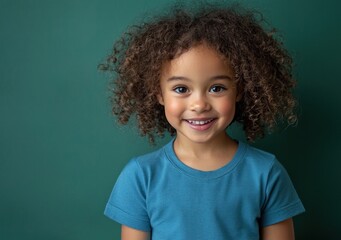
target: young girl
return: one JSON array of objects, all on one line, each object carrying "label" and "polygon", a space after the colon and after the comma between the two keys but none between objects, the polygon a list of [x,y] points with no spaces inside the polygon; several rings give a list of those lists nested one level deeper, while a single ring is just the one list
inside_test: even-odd
[{"label": "young girl", "polygon": [[126,124],[132,115],[136,116],[141,135],[147,135],[153,143],[155,134],[162,136],[166,130],[175,136],[169,143],[157,151],[131,159],[118,178],[106,207],[105,214],[110,218],[122,224],[121,239],[138,240],[142,239],[171,240],[252,240],[261,239],[294,240],[293,217],[305,210],[298,196],[286,171],[273,155],[250,146],[243,142],[232,139],[225,131],[234,120],[242,124],[248,140],[252,141],[273,129],[278,121],[293,123],[295,102],[291,92],[294,84],[291,73],[291,59],[278,41],[261,27],[260,22],[253,13],[234,7],[212,7],[194,11],[176,10],[170,14],[132,28],[115,44],[113,52],[103,69],[117,72],[113,97],[113,113],[117,115],[120,122]]}]

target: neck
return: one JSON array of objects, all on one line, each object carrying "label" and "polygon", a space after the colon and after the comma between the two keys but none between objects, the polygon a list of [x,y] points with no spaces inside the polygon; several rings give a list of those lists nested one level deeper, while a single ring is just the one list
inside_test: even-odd
[{"label": "neck", "polygon": [[179,159],[185,164],[197,169],[204,170],[213,170],[218,168],[228,163],[233,157],[237,149],[237,143],[225,133],[211,141],[202,143],[189,141],[188,139],[177,136],[174,143],[174,150]]}]

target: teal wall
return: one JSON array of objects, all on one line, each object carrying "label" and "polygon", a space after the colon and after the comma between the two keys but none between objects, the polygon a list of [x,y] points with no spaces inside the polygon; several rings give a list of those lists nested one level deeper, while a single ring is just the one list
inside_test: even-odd
[{"label": "teal wall", "polygon": [[[120,127],[114,124],[108,102],[107,77],[97,71],[96,67],[110,51],[113,42],[128,25],[138,20],[146,11],[155,10],[167,5],[170,1],[150,0],[96,0],[0,0],[0,199],[0,240],[34,240],[119,239],[119,225],[105,218],[102,212],[112,187],[121,169],[130,157],[152,150],[145,138],[139,138],[134,127]],[[341,151],[340,130],[341,76],[340,65],[341,21],[339,11],[341,5],[338,1],[255,0],[243,2],[248,6],[256,7],[264,13],[270,23],[280,29],[285,39],[285,43],[296,61],[295,74],[298,80],[297,94],[300,104],[300,120],[297,127],[287,129],[255,144],[275,153],[288,170],[307,209],[306,213],[295,219],[297,239],[337,239],[341,234],[340,216],[341,212]],[[240,132],[236,126],[232,134],[240,136]],[[164,139],[157,147],[169,139]]]}]

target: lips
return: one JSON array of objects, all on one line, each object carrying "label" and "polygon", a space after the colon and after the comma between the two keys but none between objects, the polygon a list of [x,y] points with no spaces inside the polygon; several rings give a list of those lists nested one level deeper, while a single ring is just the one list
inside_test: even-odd
[{"label": "lips", "polygon": [[187,122],[193,125],[199,126],[207,124],[213,121],[215,119],[211,119],[207,120],[186,120]]},{"label": "lips", "polygon": [[216,119],[212,118],[213,119],[189,119],[185,120],[192,129],[199,131],[204,131],[209,129],[214,123]]}]

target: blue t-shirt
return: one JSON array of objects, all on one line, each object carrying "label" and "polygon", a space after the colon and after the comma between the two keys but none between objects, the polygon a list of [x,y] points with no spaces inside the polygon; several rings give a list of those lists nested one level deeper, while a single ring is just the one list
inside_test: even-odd
[{"label": "blue t-shirt", "polygon": [[273,155],[240,142],[234,158],[226,165],[214,171],[202,171],[191,168],[180,161],[175,154],[173,148],[173,140],[158,151],[132,159],[126,166],[117,180],[105,209],[105,215],[121,224],[137,229],[151,232],[152,239],[159,240],[186,240],[190,239],[239,240],[259,240],[259,228],[277,223],[292,217],[304,211],[304,208],[298,196],[286,171]]}]

